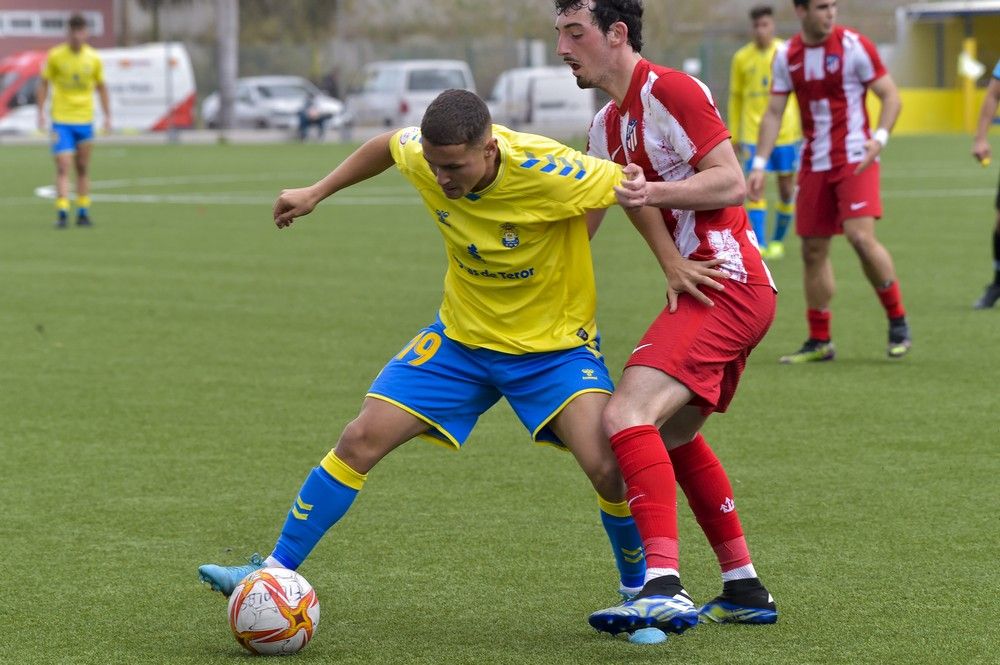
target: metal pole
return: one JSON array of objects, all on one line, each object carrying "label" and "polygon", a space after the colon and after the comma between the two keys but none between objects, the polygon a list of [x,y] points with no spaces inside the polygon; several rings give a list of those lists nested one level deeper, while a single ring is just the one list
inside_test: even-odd
[{"label": "metal pole", "polygon": [[174,70],[174,62],[171,56],[171,42],[165,42],[164,47],[165,63],[166,67],[165,76],[165,93],[167,112],[167,126],[166,130],[168,143],[177,143],[179,140],[178,131],[175,125],[174,118],[174,112],[173,89],[172,82]]},{"label": "metal pole", "polygon": [[239,16],[239,0],[216,0],[216,33],[217,39],[220,107],[219,112],[220,141],[226,141],[226,132],[233,127],[233,117],[236,81],[238,74]]}]

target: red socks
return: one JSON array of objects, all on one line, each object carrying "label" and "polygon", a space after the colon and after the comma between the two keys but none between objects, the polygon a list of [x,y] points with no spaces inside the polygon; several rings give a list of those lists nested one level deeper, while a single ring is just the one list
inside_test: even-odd
[{"label": "red socks", "polygon": [[898,281],[893,281],[887,287],[875,289],[878,297],[886,311],[888,318],[893,319],[897,319],[905,316],[905,310],[902,304],[902,300],[900,290],[898,285]]},{"label": "red socks", "polygon": [[809,326],[809,335],[810,339],[826,342],[831,340],[830,331],[831,314],[830,310],[823,310],[807,309],[807,318]]},{"label": "red socks", "polygon": [[644,544],[647,569],[678,569],[678,536],[676,506],[676,486],[671,458],[657,429],[650,424],[625,429],[612,436],[611,443],[628,489],[627,494],[628,504]]},{"label": "red socks", "polygon": [[[889,319],[898,319],[904,317],[906,313],[902,300],[898,282],[894,280],[883,288],[875,288],[876,293]],[[809,328],[809,338],[826,342],[831,339],[830,333],[831,311],[825,310],[807,309],[807,317]]]},{"label": "red socks", "polygon": [[731,485],[720,462],[702,435],[698,434],[691,442],[668,451],[678,482],[686,495],[690,506],[717,556],[723,573],[750,564],[751,560],[734,502]]}]

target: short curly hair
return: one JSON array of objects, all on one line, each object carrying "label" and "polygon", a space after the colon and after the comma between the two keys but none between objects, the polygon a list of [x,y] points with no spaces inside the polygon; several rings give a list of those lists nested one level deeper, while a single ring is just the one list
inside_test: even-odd
[{"label": "short curly hair", "polygon": [[602,32],[606,33],[614,23],[621,22],[625,24],[628,30],[628,42],[635,52],[641,52],[642,44],[642,25],[643,5],[641,0],[555,0],[555,6],[557,14],[585,9],[589,9],[593,17],[593,22]]},{"label": "short curly hair", "polygon": [[443,92],[430,103],[422,119],[421,132],[423,139],[434,145],[442,146],[450,145],[475,144],[484,139],[491,126],[491,118],[487,105],[475,93],[460,89],[451,89]]}]

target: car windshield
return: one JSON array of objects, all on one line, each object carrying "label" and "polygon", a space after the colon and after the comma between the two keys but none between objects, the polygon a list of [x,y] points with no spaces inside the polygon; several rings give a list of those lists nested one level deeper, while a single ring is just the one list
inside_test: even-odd
[{"label": "car windshield", "polygon": [[261,85],[257,88],[261,97],[268,99],[302,99],[313,92],[306,87],[299,84],[290,83],[290,84]]},{"label": "car windshield", "polygon": [[366,80],[363,87],[363,92],[395,92],[400,81],[401,73],[398,69],[388,68],[376,68],[368,72]]},{"label": "car windshield", "polygon": [[467,84],[463,71],[456,69],[419,69],[409,72],[407,88],[412,91],[437,91],[451,89],[464,89]]}]

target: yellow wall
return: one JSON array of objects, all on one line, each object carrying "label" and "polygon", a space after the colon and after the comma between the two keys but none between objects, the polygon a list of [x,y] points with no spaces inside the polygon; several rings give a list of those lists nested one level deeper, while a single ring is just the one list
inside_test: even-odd
[{"label": "yellow wall", "polygon": [[[893,132],[898,135],[910,134],[957,133],[968,133],[964,126],[963,117],[965,107],[962,91],[958,89],[916,88],[904,88],[900,90],[903,108]],[[875,94],[869,93],[866,100],[869,115],[873,128],[877,123],[880,104]],[[985,95],[985,90],[976,89],[973,100],[978,120],[978,111]],[[993,132],[1000,131],[1000,127],[994,123]]]}]

